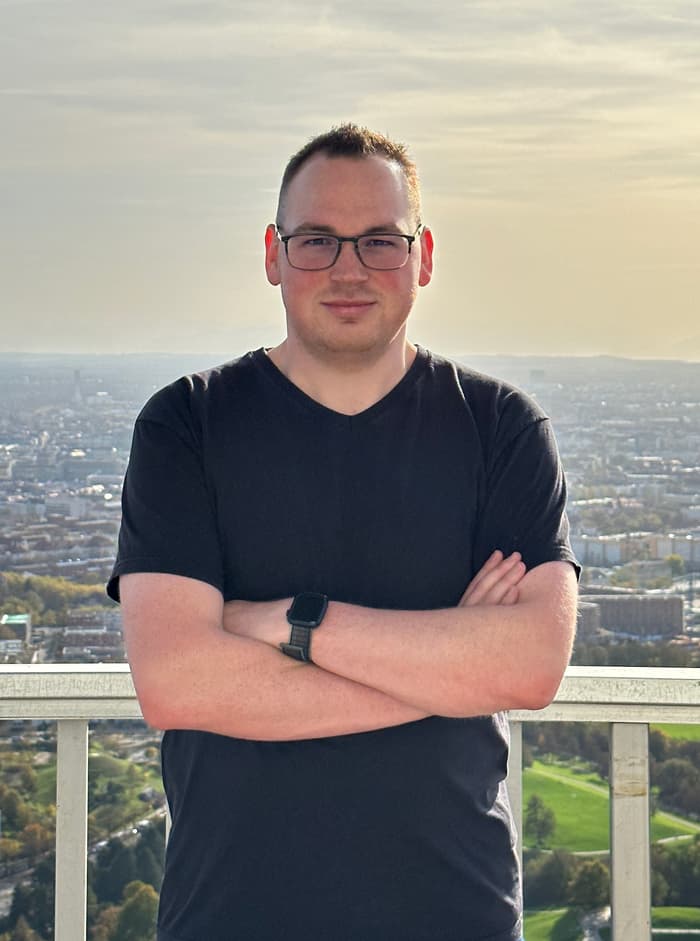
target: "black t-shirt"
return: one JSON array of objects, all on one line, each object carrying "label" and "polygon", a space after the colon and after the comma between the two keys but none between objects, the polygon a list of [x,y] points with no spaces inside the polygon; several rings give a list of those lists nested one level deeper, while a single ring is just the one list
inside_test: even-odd
[{"label": "black t-shirt", "polygon": [[[528,569],[552,559],[575,561],[568,544],[564,482],[549,421],[538,406],[516,389],[421,350],[405,376],[382,400],[356,416],[341,415],[315,402],[285,378],[261,349],[211,371],[184,378],[153,396],[138,418],[124,490],[119,552],[109,590],[118,599],[118,576],[131,572],[164,572],[202,579],[220,589],[225,599],[270,600],[314,589],[333,599],[370,607],[415,610],[456,606],[467,584],[494,549],[521,552]],[[196,731],[168,731],[163,740],[163,774],[173,820],[159,915],[159,941],[267,941],[299,938],[341,941],[511,941],[520,937],[520,894],[513,831],[504,783],[507,761],[507,722],[501,715],[461,720],[435,717],[379,731],[294,742],[257,742]]]}]

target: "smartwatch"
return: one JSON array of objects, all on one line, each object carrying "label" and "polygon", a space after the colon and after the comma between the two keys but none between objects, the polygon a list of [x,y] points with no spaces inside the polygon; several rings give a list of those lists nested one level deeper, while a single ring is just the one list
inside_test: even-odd
[{"label": "smartwatch", "polygon": [[280,644],[280,650],[286,655],[300,661],[311,662],[310,650],[311,640],[311,631],[320,625],[325,615],[328,604],[328,599],[326,595],[314,592],[303,592],[295,596],[290,607],[286,612],[287,620],[291,627],[289,642]]}]

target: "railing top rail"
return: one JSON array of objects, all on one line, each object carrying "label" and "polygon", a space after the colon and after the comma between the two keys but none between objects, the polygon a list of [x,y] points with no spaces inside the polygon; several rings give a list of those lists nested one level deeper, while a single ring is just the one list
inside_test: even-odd
[{"label": "railing top rail", "polygon": [[35,719],[99,719],[140,718],[141,714],[128,663],[109,663],[105,664],[12,664],[0,665],[0,718]]},{"label": "railing top rail", "polygon": [[[569,667],[554,702],[545,709],[536,712],[518,711],[511,713],[512,718],[524,721],[542,719],[546,720],[650,722],[700,722],[700,669],[673,668],[603,667]],[[0,718],[137,718],[141,716],[128,664],[124,663],[101,664],[0,664]]]}]

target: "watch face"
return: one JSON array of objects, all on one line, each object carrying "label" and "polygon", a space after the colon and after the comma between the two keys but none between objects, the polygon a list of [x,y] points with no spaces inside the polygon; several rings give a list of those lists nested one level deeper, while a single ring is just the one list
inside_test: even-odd
[{"label": "watch face", "polygon": [[287,615],[290,623],[308,627],[316,627],[321,622],[327,606],[327,596],[313,592],[303,592],[295,597]]}]

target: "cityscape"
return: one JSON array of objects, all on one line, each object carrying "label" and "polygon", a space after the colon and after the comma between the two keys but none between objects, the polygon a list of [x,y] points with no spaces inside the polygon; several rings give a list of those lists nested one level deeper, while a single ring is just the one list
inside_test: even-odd
[{"label": "cityscape", "polygon": [[[572,545],[583,567],[575,664],[700,666],[700,363],[597,357],[516,357],[478,356],[462,360],[480,371],[506,378],[535,397],[552,418],[568,480]],[[217,357],[173,355],[81,355],[1,354],[0,371],[0,663],[101,663],[125,660],[119,610],[103,592],[114,558],[120,515],[120,494],[136,414],[153,391],[184,373],[212,366]],[[154,910],[162,867],[164,804],[159,777],[157,733],[136,722],[93,723],[90,746],[90,892],[89,938],[93,941],[120,939],[139,911]],[[607,900],[607,832],[580,846],[582,835],[567,829],[566,816],[552,787],[583,771],[602,794],[608,773],[605,731],[592,726],[584,735],[529,722],[524,741],[526,907],[534,912],[556,910],[564,927],[574,911],[603,908]],[[0,725],[0,940],[46,941],[52,936],[50,887],[55,818],[55,751],[50,724],[10,722]],[[654,729],[650,741],[655,808],[652,821],[654,905],[684,907],[700,914],[700,879],[680,879],[679,870],[700,873],[700,742],[684,730]]]}]

